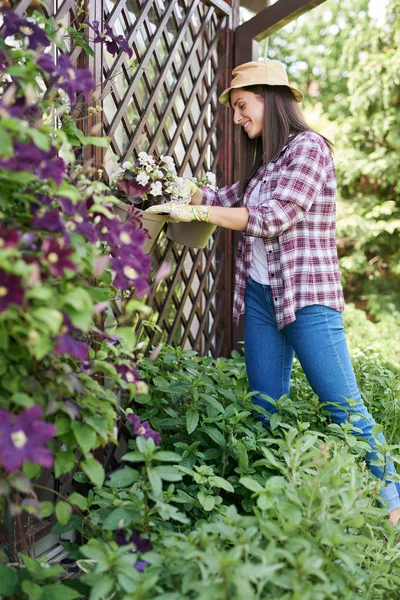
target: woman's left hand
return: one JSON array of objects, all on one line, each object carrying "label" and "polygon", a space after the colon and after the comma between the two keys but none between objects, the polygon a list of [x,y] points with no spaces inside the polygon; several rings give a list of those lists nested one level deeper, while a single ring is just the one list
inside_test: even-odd
[{"label": "woman's left hand", "polygon": [[393,527],[396,527],[398,520],[399,522],[400,516],[400,508],[398,508],[390,512],[389,517],[390,522],[392,523]]},{"label": "woman's left hand", "polygon": [[208,222],[210,213],[210,207],[203,205],[193,205],[183,204],[179,202],[170,202],[164,204],[153,206],[144,211],[154,214],[165,214],[170,215],[171,218],[179,222],[189,222],[197,220],[197,221]]}]

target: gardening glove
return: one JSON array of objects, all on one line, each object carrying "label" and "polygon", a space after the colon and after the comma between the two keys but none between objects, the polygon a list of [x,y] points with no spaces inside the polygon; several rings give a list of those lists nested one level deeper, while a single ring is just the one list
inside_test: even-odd
[{"label": "gardening glove", "polygon": [[178,199],[175,201],[185,204],[190,204],[192,195],[199,189],[197,185],[189,178],[181,178],[184,179],[182,184],[175,182],[171,182],[168,189],[172,191],[170,192]]},{"label": "gardening glove", "polygon": [[154,214],[165,214],[170,215],[171,218],[179,222],[189,222],[194,221],[209,222],[210,206],[200,205],[190,205],[178,202],[169,202],[169,203],[153,206],[144,211]]}]

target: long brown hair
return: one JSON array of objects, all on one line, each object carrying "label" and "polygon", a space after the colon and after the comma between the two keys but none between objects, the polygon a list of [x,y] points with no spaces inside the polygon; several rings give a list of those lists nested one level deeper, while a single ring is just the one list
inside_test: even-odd
[{"label": "long brown hair", "polygon": [[[239,170],[239,196],[241,199],[250,180],[262,164],[266,165],[277,156],[287,142],[290,134],[295,136],[305,131],[315,131],[305,121],[299,105],[289,88],[282,86],[253,85],[243,88],[260,96],[264,102],[264,115],[262,135],[253,139],[249,138],[244,129],[240,126],[239,145],[239,155],[240,159]],[[322,135],[331,152],[333,150],[333,143]]]}]

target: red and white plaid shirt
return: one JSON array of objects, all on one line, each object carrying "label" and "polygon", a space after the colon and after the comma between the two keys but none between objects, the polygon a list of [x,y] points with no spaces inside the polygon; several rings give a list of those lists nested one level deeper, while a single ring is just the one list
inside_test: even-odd
[{"label": "red and white plaid shirt", "polygon": [[[236,259],[233,317],[234,323],[238,325],[240,316],[245,313],[244,300],[248,274],[252,259],[252,249],[255,236],[264,238],[265,254],[278,329],[294,321],[296,311],[307,305],[323,304],[339,311],[344,311],[344,300],[340,277],[335,233],[336,227],[336,173],[331,153],[322,137],[313,132],[304,132],[290,138],[277,157],[266,166],[261,166],[246,188],[243,203],[238,200],[238,182],[216,190],[204,188],[203,204],[225,207],[245,206],[249,213],[248,223],[240,238]],[[258,205],[249,204],[249,198],[258,181],[261,181]]]}]

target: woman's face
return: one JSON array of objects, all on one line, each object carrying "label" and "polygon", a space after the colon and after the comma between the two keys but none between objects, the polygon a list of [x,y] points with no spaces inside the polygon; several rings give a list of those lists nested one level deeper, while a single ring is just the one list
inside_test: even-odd
[{"label": "woman's face", "polygon": [[255,138],[262,135],[262,127],[264,116],[264,103],[262,98],[258,95],[240,88],[231,90],[230,95],[230,99],[234,112],[234,123],[243,127],[249,138]]}]

